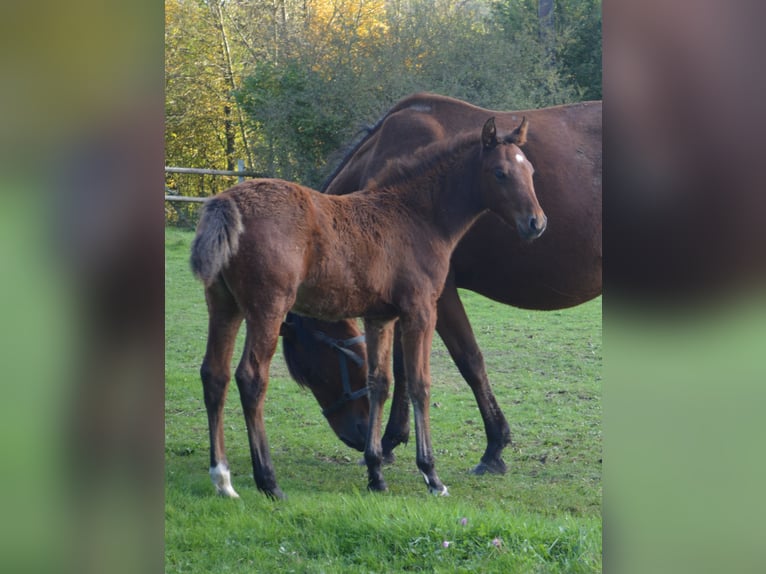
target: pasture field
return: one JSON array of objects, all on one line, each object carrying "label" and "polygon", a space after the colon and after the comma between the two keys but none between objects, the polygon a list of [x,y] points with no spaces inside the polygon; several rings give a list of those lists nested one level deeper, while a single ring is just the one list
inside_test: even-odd
[{"label": "pasture field", "polygon": [[601,572],[601,456],[601,298],[569,310],[542,312],[525,311],[496,303],[468,291],[461,293],[486,361],[493,389],[510,425],[514,443],[505,449],[507,475],[475,477],[468,472],[479,460],[486,443],[481,419],[472,394],[437,336],[432,353],[432,436],[438,474],[449,488],[450,497],[430,496],[415,465],[414,429],[409,444],[396,448],[397,461],[383,470],[390,490],[383,495],[366,492],[366,468],[359,464],[362,454],[341,444],[325,421],[313,396],[290,379],[279,349],[274,359],[264,413],[278,481],[288,500],[274,502],[258,492],[252,479],[247,439],[236,386],[232,380],[225,413],[227,451],[234,486],[241,500],[217,498],[209,478],[207,423],[198,371],[205,349],[207,315],[202,286],[189,272],[190,231],[166,229],[165,458],[165,572],[297,572],[301,573],[474,572]]}]

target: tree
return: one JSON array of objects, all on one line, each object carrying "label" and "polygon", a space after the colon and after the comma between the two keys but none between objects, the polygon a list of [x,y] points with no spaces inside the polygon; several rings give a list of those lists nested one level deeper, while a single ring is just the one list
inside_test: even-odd
[{"label": "tree", "polygon": [[565,80],[577,89],[579,99],[602,99],[602,29],[601,0],[565,0],[559,2],[559,55],[562,74]]},{"label": "tree", "polygon": [[234,94],[237,88],[227,28],[224,18],[224,10],[225,0],[213,0],[208,3],[215,22],[214,24],[219,33],[222,67],[224,82],[228,89],[225,95],[226,102],[223,107],[227,170],[235,170],[236,141],[234,121],[232,117],[234,113],[232,108],[236,108],[244,152],[248,157],[248,165],[252,165],[252,158],[247,136],[242,118],[241,111],[234,101]]},{"label": "tree", "polygon": [[551,104],[569,100],[601,99],[601,0],[503,0],[498,0],[493,6],[495,19],[511,42],[526,49],[530,66],[532,82],[527,82],[527,90],[534,94],[536,83],[544,89],[537,95]]},{"label": "tree", "polygon": [[258,65],[253,73],[245,79],[242,89],[236,93],[238,101],[247,115],[253,130],[261,135],[254,144],[255,168],[267,172],[273,176],[296,181],[316,187],[321,183],[320,171],[328,154],[341,144],[341,137],[344,121],[343,102],[336,99],[325,80],[297,57],[279,65],[267,62]]},{"label": "tree", "polygon": [[231,45],[226,22],[227,2],[220,0],[166,0],[165,52],[166,82],[166,156],[168,162],[191,167],[216,167],[222,169],[233,169],[236,158],[247,158],[249,149],[247,133],[233,95],[238,83],[239,71],[235,62],[240,59],[241,49],[235,51]]}]

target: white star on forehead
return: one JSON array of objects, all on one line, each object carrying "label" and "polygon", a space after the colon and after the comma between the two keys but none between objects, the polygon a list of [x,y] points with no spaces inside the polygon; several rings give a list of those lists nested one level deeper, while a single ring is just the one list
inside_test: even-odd
[{"label": "white star on forehead", "polygon": [[522,163],[524,161],[524,157],[521,153],[517,153],[515,156],[515,158],[518,163]]}]

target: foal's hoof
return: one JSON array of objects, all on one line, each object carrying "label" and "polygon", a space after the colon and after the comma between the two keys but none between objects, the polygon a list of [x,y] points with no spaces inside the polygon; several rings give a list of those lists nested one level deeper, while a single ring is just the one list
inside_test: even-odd
[{"label": "foal's hoof", "polygon": [[507,471],[507,467],[505,463],[502,459],[498,458],[490,461],[482,461],[470,471],[473,475],[494,474],[505,474]]},{"label": "foal's hoof", "polygon": [[369,481],[368,484],[367,489],[372,492],[388,492],[388,487],[383,479],[375,481]]},{"label": "foal's hoof", "polygon": [[429,493],[438,496],[449,496],[448,490],[446,486],[434,475],[433,479],[429,479],[428,475],[422,471],[421,473],[428,488]]},{"label": "foal's hoof", "polygon": [[237,499],[241,497],[238,494],[234,489],[229,486],[228,489],[224,488],[225,489],[217,489],[217,493],[219,497],[226,498]]},{"label": "foal's hoof", "polygon": [[430,486],[429,487],[429,493],[435,496],[449,496],[449,494],[447,486],[442,484],[441,488],[437,488]]},{"label": "foal's hoof", "polygon": [[231,476],[228,467],[224,464],[220,464],[214,467],[211,467],[209,472],[214,486],[218,495],[225,498],[239,498],[238,494],[234,489],[231,483]]}]

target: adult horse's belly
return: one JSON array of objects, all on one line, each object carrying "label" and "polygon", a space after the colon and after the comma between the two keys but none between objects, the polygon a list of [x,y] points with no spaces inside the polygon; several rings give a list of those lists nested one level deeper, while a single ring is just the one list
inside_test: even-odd
[{"label": "adult horse's belly", "polygon": [[490,213],[477,222],[459,244],[453,255],[452,262],[457,287],[469,289],[499,302],[522,308],[546,310],[570,307],[587,301],[599,295],[602,289],[601,274],[602,267],[600,235],[588,229],[573,229],[567,223],[549,215],[548,228],[540,238],[531,242],[522,241],[513,229]]}]

